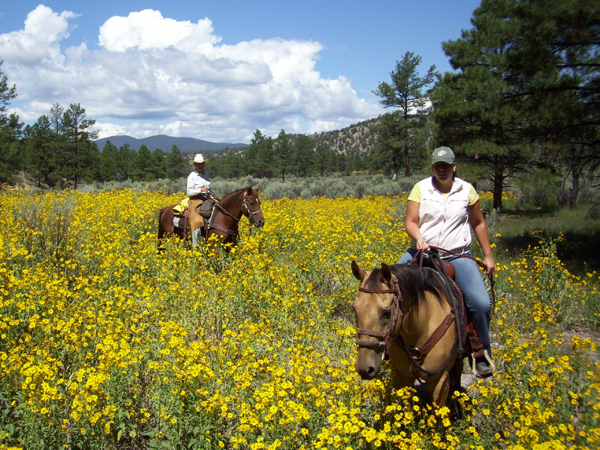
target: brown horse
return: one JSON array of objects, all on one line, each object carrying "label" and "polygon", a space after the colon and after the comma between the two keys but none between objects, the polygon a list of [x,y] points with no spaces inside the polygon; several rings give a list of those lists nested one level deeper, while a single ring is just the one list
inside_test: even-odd
[{"label": "brown horse", "polygon": [[[221,243],[233,243],[237,239],[239,222],[242,216],[247,216],[251,224],[257,227],[261,227],[266,223],[260,205],[259,192],[260,188],[254,189],[249,185],[247,188],[237,190],[230,193],[215,203],[213,212],[210,219],[205,221],[205,226],[202,231],[202,236],[208,241],[214,234]],[[172,234],[189,241],[191,235],[189,225],[184,229],[173,226],[173,209],[175,205],[170,205],[160,210],[158,224],[158,235],[159,245],[165,235]]]},{"label": "brown horse", "polygon": [[351,265],[353,274],[361,283],[353,306],[356,316],[358,353],[355,367],[362,379],[376,378],[387,351],[392,368],[393,385],[397,389],[413,385],[417,378],[425,381],[434,402],[440,406],[446,405],[450,393],[459,388],[463,364],[463,359],[459,355],[459,341],[449,294],[439,275],[430,268],[420,268],[416,265],[385,265],[368,272],[360,268],[354,260]]}]

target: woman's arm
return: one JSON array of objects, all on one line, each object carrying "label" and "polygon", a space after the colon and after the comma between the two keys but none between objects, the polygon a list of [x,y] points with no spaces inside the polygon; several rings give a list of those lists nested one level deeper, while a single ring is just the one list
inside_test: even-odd
[{"label": "woman's arm", "polygon": [[483,262],[487,267],[485,273],[488,274],[495,272],[495,264],[489,240],[489,236],[487,226],[481,210],[479,200],[476,203],[468,207],[469,217],[469,222],[474,231],[478,241],[482,249],[484,256]]},{"label": "woman's arm", "polygon": [[407,208],[405,222],[405,228],[410,237],[416,242],[417,248],[419,250],[425,250],[429,248],[429,246],[422,237],[419,226],[419,217],[420,203],[413,201],[409,200],[407,203]]}]

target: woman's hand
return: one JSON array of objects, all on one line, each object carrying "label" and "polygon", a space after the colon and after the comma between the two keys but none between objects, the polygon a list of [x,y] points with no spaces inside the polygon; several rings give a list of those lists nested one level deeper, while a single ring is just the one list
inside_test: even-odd
[{"label": "woman's hand", "polygon": [[492,274],[496,271],[494,258],[490,255],[491,256],[485,256],[483,262],[487,268],[484,272],[485,272],[486,275]]},{"label": "woman's hand", "polygon": [[421,236],[421,238],[417,240],[416,244],[417,246],[417,250],[422,251],[429,249],[429,245]]}]

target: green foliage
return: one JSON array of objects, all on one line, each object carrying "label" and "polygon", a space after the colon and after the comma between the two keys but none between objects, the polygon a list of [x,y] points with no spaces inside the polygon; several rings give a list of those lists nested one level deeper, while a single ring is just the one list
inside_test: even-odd
[{"label": "green foliage", "polygon": [[559,207],[557,194],[562,183],[561,178],[554,174],[548,169],[540,169],[531,174],[523,174],[515,179],[515,183],[522,193],[521,200],[522,204],[526,207],[534,207],[547,212],[556,210]]},{"label": "green foliage", "polygon": [[44,259],[49,258],[55,265],[61,265],[75,254],[77,246],[82,241],[82,236],[77,236],[72,232],[73,212],[76,205],[74,198],[70,195],[53,202],[49,202],[42,196],[32,196],[28,198],[15,208],[14,214],[17,219],[23,238],[23,244],[28,253],[34,258],[38,257]]},{"label": "green foliage", "polygon": [[600,43],[598,29],[600,14],[598,3],[584,0],[550,1],[483,0],[472,17],[473,29],[464,31],[458,40],[445,42],[443,46],[455,71],[441,77],[432,94],[436,120],[439,126],[438,141],[456,147],[462,155],[488,167],[494,186],[494,208],[500,208],[506,179],[539,164],[544,167],[550,159],[555,166],[563,165],[574,179],[570,204],[575,207],[580,176],[598,164],[598,115],[597,100],[600,93],[599,55],[597,49]]},{"label": "green foliage", "polygon": [[15,85],[8,87],[8,77],[2,73],[2,60],[0,60],[0,183],[9,183],[14,181],[14,174],[16,170],[20,169],[19,165],[20,157],[19,140],[22,125],[18,123],[18,116],[12,114],[7,117],[6,112],[11,100],[17,97]]},{"label": "green foliage", "polygon": [[425,128],[428,96],[426,90],[428,86],[432,84],[436,75],[435,66],[431,66],[424,77],[420,77],[417,72],[417,68],[421,62],[421,56],[416,56],[411,52],[406,52],[401,61],[397,62],[396,70],[391,72],[392,84],[381,82],[373,93],[382,98],[380,102],[386,107],[399,108],[394,113],[385,115],[380,124],[372,128],[377,135],[374,151],[376,158],[375,163],[378,168],[391,169],[394,173],[404,166],[404,175],[408,178],[411,174],[411,161],[422,157],[425,146],[425,137],[428,133]]},{"label": "green foliage", "polygon": [[318,179],[311,181],[307,187],[301,191],[300,196],[305,199],[325,197],[330,198],[339,198],[354,195],[356,191],[343,180],[334,178],[330,178],[323,180],[318,180]]},{"label": "green foliage", "polygon": [[166,174],[172,181],[178,178],[187,176],[189,172],[189,165],[187,161],[177,146],[173,145],[171,152],[167,154],[166,161]]}]

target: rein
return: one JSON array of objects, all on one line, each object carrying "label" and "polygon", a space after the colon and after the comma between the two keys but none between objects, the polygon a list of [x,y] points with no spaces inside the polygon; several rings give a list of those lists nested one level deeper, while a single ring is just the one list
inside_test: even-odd
[{"label": "rein", "polygon": [[[434,246],[430,245],[429,247],[434,250],[439,252],[443,252],[452,255],[452,256],[470,259],[472,260],[486,271],[488,268],[486,264],[479,260],[471,256],[463,254],[458,254],[449,250]],[[491,297],[492,303],[491,314],[493,314],[495,307],[496,301],[494,288],[495,282],[493,274],[489,273],[487,275],[490,282],[491,292]],[[419,251],[414,255],[413,262],[418,258],[420,259],[420,267],[422,268],[424,253],[423,251]]]},{"label": "rein", "polygon": [[[394,340],[398,340],[402,344],[401,348],[405,351],[412,364],[412,369],[417,376],[419,371],[428,376],[434,376],[446,370],[450,363],[454,358],[457,353],[459,342],[459,330],[455,335],[455,341],[451,352],[448,358],[442,366],[438,369],[431,371],[424,369],[421,363],[427,354],[439,341],[445,334],[455,320],[454,310],[451,308],[447,316],[431,335],[423,346],[419,348],[415,347],[410,347],[399,331],[396,335],[392,336],[398,322],[399,312],[401,312],[403,317],[400,330],[406,327],[406,322],[409,316],[411,309],[406,314],[403,307],[403,299],[398,280],[396,276],[392,273],[393,289],[370,289],[359,287],[359,291],[372,294],[376,293],[389,294],[394,294],[392,305],[391,319],[390,324],[386,332],[371,330],[357,328],[356,342],[359,347],[372,348],[376,348],[385,347],[386,351]],[[372,341],[359,339],[359,335],[363,335],[380,338],[383,340]]]},{"label": "rein", "polygon": [[[235,229],[229,229],[210,223],[209,226],[210,229],[215,229],[228,234],[235,237],[238,233],[237,228],[237,223],[242,219],[234,216],[228,211],[220,204],[221,200],[219,199],[211,192],[212,197],[218,201],[214,205],[220,212],[234,219]],[[240,208],[245,207],[248,214],[249,218],[250,222],[254,222],[250,218],[259,213],[260,211],[251,212],[248,204],[248,198],[258,199],[258,196],[249,195],[244,191],[244,197]]]}]

